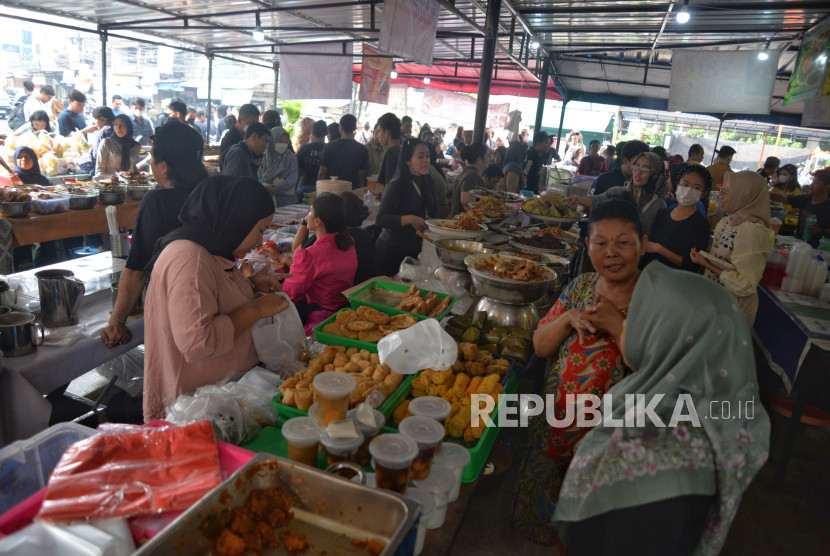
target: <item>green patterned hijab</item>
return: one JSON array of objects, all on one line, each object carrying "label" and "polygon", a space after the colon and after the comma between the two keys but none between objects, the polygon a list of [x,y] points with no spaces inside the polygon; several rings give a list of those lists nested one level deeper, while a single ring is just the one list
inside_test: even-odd
[{"label": "green patterned hijab", "polygon": [[[667,426],[661,429],[645,418],[646,427],[598,426],[589,432],[578,445],[563,484],[553,522],[579,521],[611,511],[688,495],[717,495],[717,501],[710,510],[696,554],[716,554],[721,550],[742,495],[767,458],[769,445],[769,418],[761,405],[749,328],[741,310],[733,296],[717,284],[698,275],[653,263],[641,274],[629,308],[623,352],[636,372],[611,388],[613,416],[622,419],[638,412],[625,406],[626,394],[645,394],[646,404],[659,394],[664,396],[654,411]],[[689,403],[680,405],[682,416],[696,411],[700,427],[682,421],[673,427],[668,425],[682,394],[690,394]]]}]

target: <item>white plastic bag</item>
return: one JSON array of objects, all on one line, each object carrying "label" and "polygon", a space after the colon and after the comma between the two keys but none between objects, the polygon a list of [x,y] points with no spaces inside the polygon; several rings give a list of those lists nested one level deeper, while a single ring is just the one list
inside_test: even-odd
[{"label": "white plastic bag", "polygon": [[192,395],[181,395],[167,409],[166,420],[179,425],[184,425],[194,422],[205,420],[211,420],[217,438],[226,442],[237,445],[245,443],[256,437],[262,429],[255,419],[247,414],[233,396],[221,386],[210,385],[201,387]]},{"label": "white plastic bag", "polygon": [[386,364],[394,371],[401,374],[413,374],[423,369],[445,370],[449,368],[456,362],[458,354],[457,345],[455,341],[440,325],[437,319],[426,319],[411,327],[388,335],[378,342],[378,352],[381,363]]},{"label": "white plastic bag", "polygon": [[289,303],[289,307],[277,315],[261,320],[254,324],[252,331],[253,339],[258,358],[267,369],[278,373],[285,378],[289,378],[306,366],[296,360],[298,352],[306,346],[306,337],[302,322],[295,306],[284,293],[280,293]]},{"label": "white plastic bag", "polygon": [[279,388],[272,390],[266,390],[254,388],[245,385],[238,382],[230,382],[222,387],[239,403],[245,413],[263,426],[272,426],[276,425],[276,407],[272,404],[272,400]]}]

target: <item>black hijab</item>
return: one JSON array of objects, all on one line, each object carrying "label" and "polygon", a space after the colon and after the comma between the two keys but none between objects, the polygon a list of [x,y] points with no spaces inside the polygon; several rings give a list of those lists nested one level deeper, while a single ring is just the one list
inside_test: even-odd
[{"label": "black hijab", "polygon": [[140,144],[133,139],[134,130],[131,118],[128,116],[122,114],[115,117],[113,121],[120,120],[125,123],[127,130],[127,134],[123,137],[119,137],[117,133],[113,132],[112,139],[121,146],[122,151],[121,164],[119,170],[128,172],[131,171],[133,166],[130,161],[130,151],[133,147]]},{"label": "black hijab", "polygon": [[[41,173],[38,157],[36,153],[32,148],[26,146],[22,146],[15,149],[14,158],[15,167],[14,172],[20,179],[23,184],[27,185],[31,184],[45,186],[51,186],[52,184],[48,178]],[[32,161],[33,165],[29,170],[24,170],[17,165],[17,159],[22,152],[27,152]]]},{"label": "black hijab", "polygon": [[263,186],[255,179],[229,176],[213,176],[206,179],[195,188],[183,205],[179,217],[182,226],[164,236],[157,241],[153,258],[144,269],[149,276],[157,259],[165,247],[176,240],[189,240],[202,246],[213,255],[220,256],[231,261],[235,260],[233,252],[251,231],[258,221],[274,213],[274,204],[271,196]]}]

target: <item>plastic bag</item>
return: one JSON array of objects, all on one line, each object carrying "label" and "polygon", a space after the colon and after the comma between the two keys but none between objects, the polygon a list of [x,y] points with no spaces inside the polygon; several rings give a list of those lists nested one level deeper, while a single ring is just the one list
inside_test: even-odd
[{"label": "plastic bag", "polygon": [[277,418],[276,409],[272,402],[273,398],[279,390],[278,387],[266,390],[255,388],[236,382],[231,382],[222,387],[224,390],[235,399],[245,413],[263,426],[275,426],[277,422]]},{"label": "plastic bag", "polygon": [[175,429],[161,430],[148,429],[132,434],[97,435],[74,444],[66,451],[51,476],[39,517],[48,520],[65,520],[142,515],[186,509],[223,481],[214,433],[210,422],[204,421]]},{"label": "plastic bag", "polygon": [[379,204],[376,197],[371,191],[367,191],[363,198],[363,203],[369,211],[368,219],[375,219],[379,206]]},{"label": "plastic bag", "polygon": [[[294,304],[289,299],[289,307],[277,315],[261,320],[254,324],[252,331],[254,344],[259,360],[269,370],[277,372],[285,378],[289,378],[306,366],[296,360],[297,353],[306,346],[306,336],[301,319]],[[288,299],[287,294],[279,293],[284,297]]]},{"label": "plastic bag", "polygon": [[423,369],[445,370],[449,368],[456,362],[458,355],[457,343],[440,325],[437,319],[426,319],[409,328],[390,334],[378,342],[378,352],[381,363],[386,364],[394,371],[401,374],[413,374]]},{"label": "plastic bag", "polygon": [[251,440],[259,434],[261,427],[257,421],[245,411],[235,397],[221,386],[209,385],[199,388],[193,395],[181,395],[167,409],[166,420],[173,423],[182,425],[198,421],[206,420],[212,423],[216,435],[220,440],[237,445],[242,444]]}]

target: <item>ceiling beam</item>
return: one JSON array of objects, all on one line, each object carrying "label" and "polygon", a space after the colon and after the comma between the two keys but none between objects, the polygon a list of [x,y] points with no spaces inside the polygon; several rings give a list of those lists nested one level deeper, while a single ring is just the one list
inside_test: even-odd
[{"label": "ceiling beam", "polygon": [[[522,8],[518,9],[518,14],[531,16],[540,15],[592,15],[646,13],[663,13],[666,8],[665,4],[630,3],[626,2],[619,5],[597,7],[585,6],[542,6],[531,8]],[[700,4],[696,3],[689,6],[694,11],[718,12],[741,11],[751,12],[768,11],[794,13],[810,11],[823,11],[827,9],[827,1],[803,1],[801,2],[778,2],[774,3],[762,2],[748,2]]]}]

